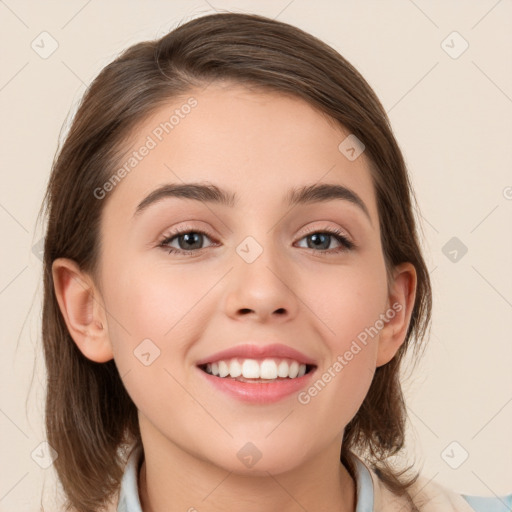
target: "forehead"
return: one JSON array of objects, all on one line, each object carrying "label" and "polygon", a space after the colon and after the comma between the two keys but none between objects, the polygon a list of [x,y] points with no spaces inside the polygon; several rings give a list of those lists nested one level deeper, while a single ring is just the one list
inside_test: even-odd
[{"label": "forehead", "polygon": [[131,216],[140,200],[158,186],[169,183],[192,182],[209,182],[237,192],[237,204],[250,204],[262,206],[261,200],[280,202],[287,190],[298,186],[324,182],[341,184],[354,190],[363,197],[372,218],[376,218],[374,191],[367,159],[364,154],[351,162],[339,149],[339,145],[349,136],[350,132],[300,98],[271,91],[257,90],[229,82],[211,84],[203,89],[191,89],[189,93],[169,101],[136,127],[132,136],[133,143],[118,165],[128,170],[112,192],[111,202]]}]

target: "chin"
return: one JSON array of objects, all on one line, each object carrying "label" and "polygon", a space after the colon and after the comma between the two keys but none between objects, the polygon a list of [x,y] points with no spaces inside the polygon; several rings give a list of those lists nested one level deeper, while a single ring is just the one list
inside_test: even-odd
[{"label": "chin", "polygon": [[235,474],[243,476],[268,476],[269,473],[274,475],[290,471],[304,463],[304,450],[297,447],[304,446],[304,443],[298,443],[288,448],[283,446],[281,442],[279,446],[266,440],[262,440],[261,443],[248,441],[232,444],[231,447],[225,447],[222,453],[210,454],[208,458],[215,465]]}]

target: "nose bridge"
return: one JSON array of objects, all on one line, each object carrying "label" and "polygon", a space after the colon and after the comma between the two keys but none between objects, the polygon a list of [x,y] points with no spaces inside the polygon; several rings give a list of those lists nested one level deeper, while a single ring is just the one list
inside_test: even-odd
[{"label": "nose bridge", "polygon": [[297,310],[296,298],[291,287],[293,280],[293,270],[287,261],[284,249],[276,238],[273,230],[268,231],[258,230],[258,234],[246,236],[235,248],[234,268],[232,274],[227,305],[228,314],[237,316],[241,312],[251,312],[260,318],[265,318],[274,313],[284,314],[293,316]]}]

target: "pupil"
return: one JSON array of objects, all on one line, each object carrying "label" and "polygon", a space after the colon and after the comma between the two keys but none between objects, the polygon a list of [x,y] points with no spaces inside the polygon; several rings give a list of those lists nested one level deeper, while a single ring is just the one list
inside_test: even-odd
[{"label": "pupil", "polygon": [[[186,234],[181,237],[185,240],[187,244],[190,244],[184,249],[196,248],[200,248],[200,244],[201,239],[202,235],[198,233],[194,233],[190,234]],[[196,243],[197,245],[198,243],[199,247],[195,247],[194,244],[194,237],[196,239]],[[199,244],[197,241],[199,238]]]},{"label": "pupil", "polygon": [[320,243],[313,242],[313,246],[311,247],[310,245],[310,248],[317,248],[322,245],[322,248],[328,248],[330,235],[320,234],[315,234],[310,236],[311,240],[314,241],[319,241],[320,236],[324,239],[324,243],[323,244],[320,240]]}]

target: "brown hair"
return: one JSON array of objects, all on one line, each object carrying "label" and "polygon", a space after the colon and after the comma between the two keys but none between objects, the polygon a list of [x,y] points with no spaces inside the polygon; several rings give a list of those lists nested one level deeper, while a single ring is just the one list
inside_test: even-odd
[{"label": "brown hair", "polygon": [[425,335],[431,316],[431,290],[428,271],[421,253],[412,206],[414,197],[403,158],[394,137],[385,111],[372,89],[356,69],[331,47],[296,27],[257,15],[222,13],[197,18],[180,26],[158,40],[135,44],[104,68],[85,93],[62,146],[58,148],[43,205],[48,218],[44,250],[44,295],[42,332],[47,373],[46,428],[49,443],[59,454],[54,464],[66,495],[68,510],[73,507],[81,511],[95,511],[103,508],[119,488],[127,447],[141,442],[136,407],[125,390],[114,362],[96,363],[82,355],[68,332],[56,299],[51,269],[52,263],[58,257],[72,258],[85,271],[96,276],[99,244],[99,223],[105,201],[98,201],[93,192],[111,177],[131,135],[148,115],[171,100],[215,80],[227,80],[300,98],[358,137],[364,144],[376,192],[382,247],[389,275],[395,265],[411,261],[417,272],[416,298],[405,342],[391,361],[376,370],[370,389],[361,407],[345,429],[340,459],[354,476],[354,468],[350,453],[358,451],[375,464],[379,476],[389,488],[399,495],[405,494],[418,475],[406,482],[386,459],[403,449],[406,414],[399,376],[401,361],[410,345],[417,351]]}]

